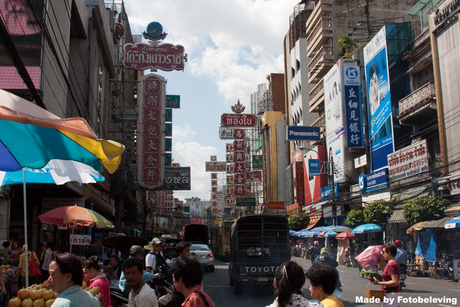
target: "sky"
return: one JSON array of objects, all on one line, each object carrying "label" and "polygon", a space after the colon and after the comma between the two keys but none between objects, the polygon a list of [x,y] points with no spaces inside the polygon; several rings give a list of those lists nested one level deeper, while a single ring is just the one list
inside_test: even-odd
[{"label": "sky", "polygon": [[168,35],[163,42],[184,46],[188,57],[184,71],[175,71],[169,72],[158,70],[158,74],[163,76],[167,79],[166,92],[171,95],[180,95],[180,109],[173,109],[173,149],[172,153],[173,163],[191,167],[191,191],[174,191],[174,197],[179,198],[199,197],[203,200],[209,200],[211,185],[211,173],[205,172],[205,162],[210,160],[210,155],[216,155],[218,161],[225,161],[225,141],[218,138],[221,115],[225,113],[232,113],[230,107],[239,100],[246,108],[245,113],[250,113],[250,95],[258,90],[256,85],[267,82],[266,76],[272,73],[283,73],[283,41],[289,27],[289,18],[299,0],[176,0],[172,1],[158,0],[124,0],[133,34],[142,34],[150,22],[159,22]]}]

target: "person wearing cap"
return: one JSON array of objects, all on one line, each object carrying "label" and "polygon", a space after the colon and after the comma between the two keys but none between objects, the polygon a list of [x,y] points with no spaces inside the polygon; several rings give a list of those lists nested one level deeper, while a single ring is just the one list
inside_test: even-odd
[{"label": "person wearing cap", "polygon": [[[156,237],[146,246],[143,247],[150,250],[146,257],[146,272],[155,272],[160,271],[159,269],[161,266],[161,272],[167,277],[169,277],[169,267],[161,251],[162,247],[162,241]],[[155,278],[160,278],[160,274],[155,274]]]},{"label": "person wearing cap", "polygon": [[[314,261],[313,265],[328,265],[334,268],[337,268],[338,264],[338,262],[330,256],[330,252],[328,248],[327,247],[323,247],[322,249],[321,247],[320,255],[316,257],[315,261]],[[334,293],[337,297],[340,297],[341,293],[341,288],[342,284],[341,283],[338,274],[337,278],[336,289]]]},{"label": "person wearing cap", "polygon": [[[144,256],[144,249],[142,246],[138,245],[133,245],[130,249],[130,258],[133,257],[137,258],[142,260]],[[132,287],[127,284],[126,279],[124,275],[124,272],[122,272],[120,277],[119,284],[118,286],[125,295],[128,296],[131,289],[131,288]],[[151,273],[144,270],[143,273],[142,277],[143,281],[148,282],[154,279],[155,275]]]},{"label": "person wearing cap", "polygon": [[395,243],[397,247],[397,251],[396,256],[395,258],[398,263],[405,265],[407,262],[407,253],[402,247],[402,241],[398,240],[396,240]]}]

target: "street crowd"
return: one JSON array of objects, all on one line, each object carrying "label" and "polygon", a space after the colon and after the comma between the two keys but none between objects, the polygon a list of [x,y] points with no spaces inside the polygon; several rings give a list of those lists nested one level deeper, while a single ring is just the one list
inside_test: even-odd
[{"label": "street crowd", "polygon": [[[190,253],[190,243],[182,242],[176,245],[176,251],[178,255],[170,266],[167,262],[162,252],[164,242],[158,238],[154,238],[147,246],[134,245],[130,247],[128,259],[121,258],[121,252],[115,249],[105,253],[103,249],[98,249],[98,242],[94,239],[81,257],[71,253],[57,253],[52,243],[40,244],[38,252],[28,251],[29,277],[30,284],[37,284],[43,282],[47,282],[52,290],[60,294],[51,306],[56,307],[111,307],[110,287],[118,287],[127,297],[128,307],[158,307],[159,303],[155,292],[148,283],[163,278],[168,279],[174,285],[174,289],[169,298],[169,305],[173,307],[215,307],[211,298],[202,290],[203,278],[203,270],[194,253]],[[10,286],[5,285],[4,274],[0,274],[3,307],[7,299],[16,295],[18,289],[26,286],[25,247],[21,248],[19,242],[15,240],[11,244],[7,241],[3,243],[3,248],[0,252],[0,258],[5,267],[11,267],[14,273],[8,281]],[[92,288],[98,286],[102,298],[99,300],[84,288]]]}]

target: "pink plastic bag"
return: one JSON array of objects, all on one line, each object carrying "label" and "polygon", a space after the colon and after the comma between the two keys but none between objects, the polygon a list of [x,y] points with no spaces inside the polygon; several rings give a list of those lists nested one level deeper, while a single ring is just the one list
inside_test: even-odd
[{"label": "pink plastic bag", "polygon": [[378,245],[374,246],[370,246],[368,247],[361,253],[356,257],[356,261],[362,266],[364,270],[368,270],[375,267],[377,264],[379,260],[380,252],[381,245]]}]

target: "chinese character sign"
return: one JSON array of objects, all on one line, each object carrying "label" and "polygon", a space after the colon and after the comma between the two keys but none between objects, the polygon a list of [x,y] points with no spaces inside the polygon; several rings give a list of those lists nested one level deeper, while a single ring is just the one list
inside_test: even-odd
[{"label": "chinese character sign", "polygon": [[138,149],[138,177],[139,185],[148,189],[152,189],[161,186],[164,180],[164,150],[165,106],[165,80],[163,76],[152,74],[141,76],[140,83],[140,89],[139,102],[140,100],[138,126],[139,126]]},{"label": "chinese character sign", "polygon": [[344,104],[347,141],[347,145],[349,148],[354,147],[364,147],[363,122],[362,116],[361,95],[359,68],[358,66],[346,66],[344,69],[344,73],[343,77],[344,81]]}]

